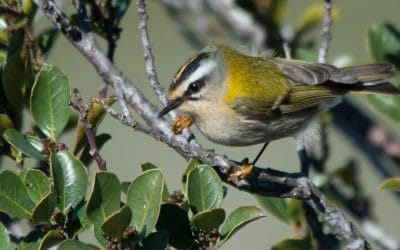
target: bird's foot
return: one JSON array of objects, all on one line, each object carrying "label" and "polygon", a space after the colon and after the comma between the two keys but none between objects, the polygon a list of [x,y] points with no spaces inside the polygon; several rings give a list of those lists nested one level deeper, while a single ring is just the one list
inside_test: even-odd
[{"label": "bird's foot", "polygon": [[253,172],[254,166],[252,163],[249,163],[249,159],[247,158],[246,158],[242,160],[240,164],[240,169],[237,170],[230,174],[228,178],[228,181],[230,181],[234,179],[241,180],[247,178],[251,176]]},{"label": "bird's foot", "polygon": [[181,134],[183,130],[190,127],[193,123],[192,117],[185,115],[179,115],[175,120],[172,125],[171,131],[176,135]]}]

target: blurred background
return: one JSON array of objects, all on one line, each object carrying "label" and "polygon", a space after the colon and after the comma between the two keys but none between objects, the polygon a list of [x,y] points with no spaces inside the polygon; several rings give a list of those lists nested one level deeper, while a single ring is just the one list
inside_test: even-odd
[{"label": "blurred background", "polygon": [[[102,156],[107,162],[108,169],[120,177],[122,181],[130,181],[140,172],[138,164],[149,161],[160,167],[164,173],[169,190],[180,190],[180,182],[185,164],[184,160],[172,150],[166,146],[145,135],[136,132],[107,116],[99,129],[99,133],[108,133],[113,137],[102,149]],[[332,39],[328,57],[328,63],[347,64],[359,64],[373,62],[366,48],[366,30],[369,25],[375,22],[387,21],[399,27],[400,23],[399,13],[400,4],[398,0],[375,1],[371,0],[337,0],[332,2],[335,8],[335,21],[332,27]],[[363,185],[365,195],[369,198],[374,217],[379,225],[391,236],[400,242],[400,217],[396,216],[399,210],[399,200],[392,192],[378,189],[382,179],[371,166],[371,162],[348,139],[340,130],[330,124],[327,129],[330,151],[330,156],[325,165],[325,172],[332,172],[348,163],[351,158],[357,163],[357,173]],[[171,15],[160,1],[151,0],[146,2],[149,16],[149,33],[155,58],[156,69],[161,83],[167,88],[176,70],[197,51],[183,36]],[[140,89],[148,97],[157,105],[161,107],[149,85],[145,73],[142,47],[137,26],[136,6],[133,1],[121,25],[123,30],[115,54],[115,63]],[[51,52],[47,62],[57,66],[64,71],[69,78],[72,86],[80,89],[85,101],[97,95],[101,80],[92,67],[63,36],[59,36],[55,46]],[[249,224],[224,245],[223,249],[268,249],[280,240],[294,235],[292,227],[267,214],[267,217]],[[291,138],[272,142],[259,161],[259,165],[290,172],[299,171],[299,162]],[[211,20],[205,28],[188,10],[184,19],[195,29],[207,29],[201,35],[202,47],[212,41],[221,42],[237,47],[252,47],[251,43],[239,40],[225,32]],[[323,1],[311,0],[286,0],[286,10],[282,13],[281,23],[288,29],[295,28],[307,8]],[[214,148],[217,152],[239,161],[245,157],[254,158],[261,146],[238,148],[225,147],[213,144],[206,140],[194,127],[195,136],[207,148]],[[399,125],[370,109],[369,104],[364,96],[350,96],[350,101],[379,121],[380,125],[399,136]],[[228,187],[229,191],[223,205],[228,213],[238,206],[249,205],[258,205],[251,195]],[[320,43],[320,27],[306,34],[309,39]],[[59,139],[72,148],[74,144],[74,131]],[[42,18],[38,21],[45,27],[51,26],[47,19]],[[67,10],[74,10],[68,3],[64,6]],[[104,47],[106,43],[99,39]]]}]

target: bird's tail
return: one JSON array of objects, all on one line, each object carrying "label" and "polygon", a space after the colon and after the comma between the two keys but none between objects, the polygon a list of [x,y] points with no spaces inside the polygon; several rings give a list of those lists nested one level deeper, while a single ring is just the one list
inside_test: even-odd
[{"label": "bird's tail", "polygon": [[386,63],[381,64],[371,64],[358,66],[354,66],[342,68],[340,70],[344,75],[353,77],[358,80],[356,84],[346,85],[341,87],[347,88],[351,91],[354,91],[364,93],[375,93],[393,95],[400,95],[400,90],[390,83],[389,80],[391,78],[395,75],[394,65]]}]

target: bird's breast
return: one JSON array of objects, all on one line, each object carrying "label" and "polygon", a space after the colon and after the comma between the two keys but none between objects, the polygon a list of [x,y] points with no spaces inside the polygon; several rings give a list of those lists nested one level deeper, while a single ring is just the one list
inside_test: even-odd
[{"label": "bird's breast", "polygon": [[283,115],[273,118],[266,119],[262,121],[249,119],[240,116],[227,106],[221,106],[219,107],[208,107],[198,112],[192,116],[195,124],[206,138],[207,137],[210,141],[220,144],[230,146],[245,146],[263,143],[267,141],[271,141],[292,136],[306,128],[310,121],[318,111],[309,109],[303,112],[297,112],[287,115]]}]

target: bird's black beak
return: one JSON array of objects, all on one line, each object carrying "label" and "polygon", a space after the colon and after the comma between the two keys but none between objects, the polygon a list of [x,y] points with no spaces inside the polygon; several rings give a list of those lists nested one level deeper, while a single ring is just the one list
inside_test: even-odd
[{"label": "bird's black beak", "polygon": [[182,104],[183,100],[182,98],[176,98],[178,99],[170,100],[168,103],[166,107],[159,112],[158,117],[159,118],[163,117],[165,115],[171,111],[172,110],[178,107]]}]

